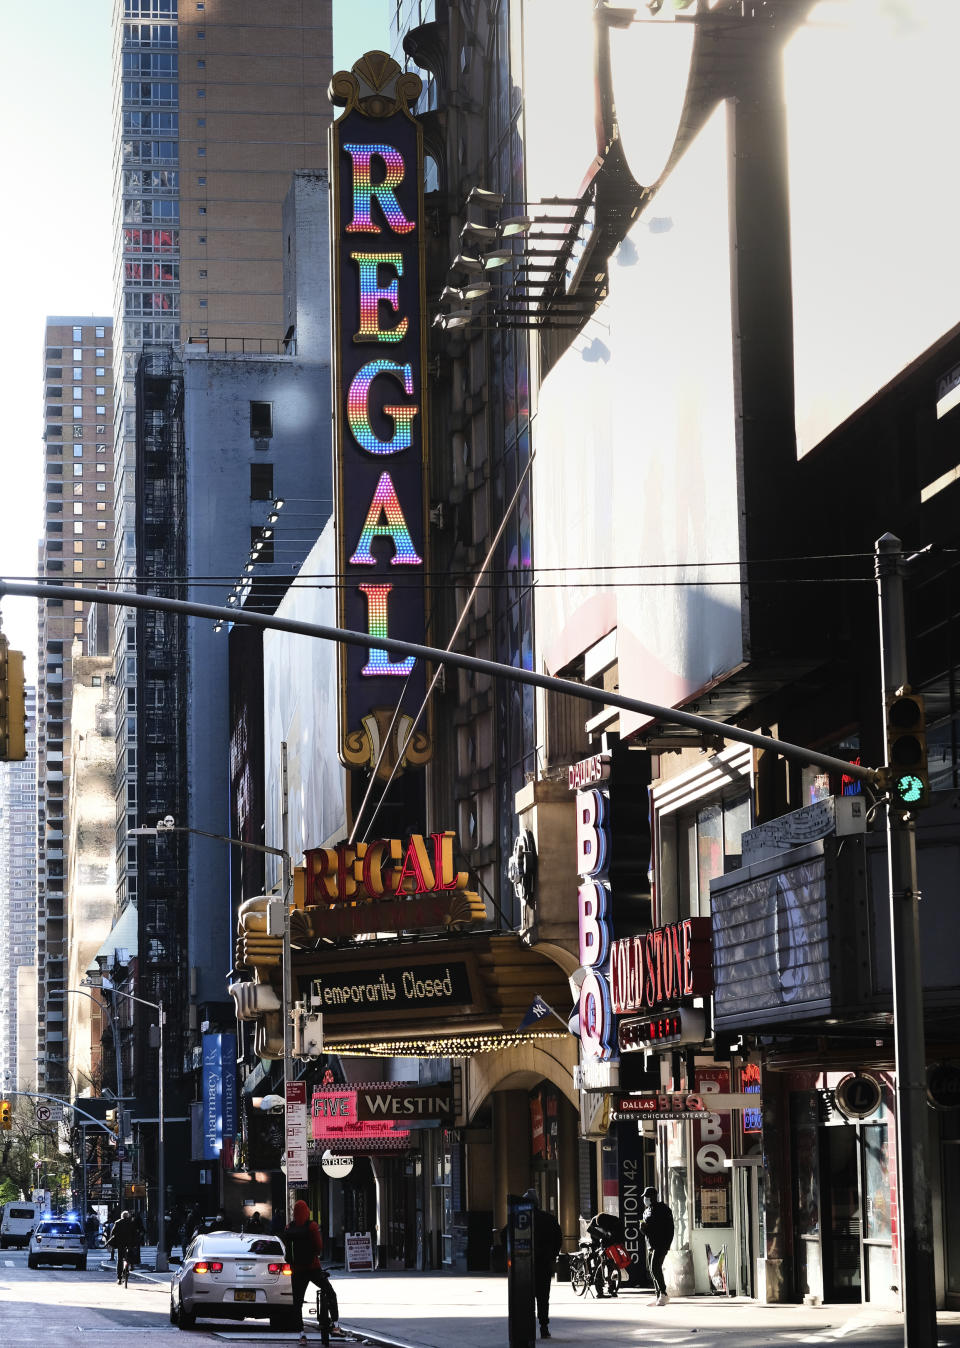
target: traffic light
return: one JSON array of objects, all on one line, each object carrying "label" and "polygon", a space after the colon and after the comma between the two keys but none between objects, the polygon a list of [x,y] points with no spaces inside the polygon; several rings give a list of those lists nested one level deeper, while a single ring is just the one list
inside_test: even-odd
[{"label": "traffic light", "polygon": [[108,1130],[116,1136],[118,1135],[119,1125],[118,1110],[115,1108],[105,1110],[105,1123]]},{"label": "traffic light", "polygon": [[928,773],[924,701],[921,695],[912,693],[908,687],[903,687],[887,700],[886,726],[888,761],[890,772],[890,789],[895,800],[912,810],[929,805],[930,793]]},{"label": "traffic light", "polygon": [[21,652],[10,650],[7,638],[0,633],[0,761],[24,761],[26,756],[25,713],[24,657]]},{"label": "traffic light", "polygon": [[0,1128],[8,1132],[12,1127],[12,1106],[9,1100],[4,1100],[0,1102]]}]

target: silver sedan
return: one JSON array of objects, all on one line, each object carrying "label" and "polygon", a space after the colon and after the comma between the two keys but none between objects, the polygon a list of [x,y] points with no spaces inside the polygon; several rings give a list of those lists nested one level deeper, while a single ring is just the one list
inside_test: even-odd
[{"label": "silver sedan", "polygon": [[248,1317],[269,1318],[271,1329],[284,1330],[295,1328],[297,1324],[293,1306],[291,1270],[287,1262],[282,1242],[276,1237],[253,1233],[241,1234],[225,1231],[213,1231],[195,1236],[185,1252],[182,1264],[175,1270],[171,1282],[170,1321],[184,1330],[193,1329],[198,1317],[241,1319]]}]

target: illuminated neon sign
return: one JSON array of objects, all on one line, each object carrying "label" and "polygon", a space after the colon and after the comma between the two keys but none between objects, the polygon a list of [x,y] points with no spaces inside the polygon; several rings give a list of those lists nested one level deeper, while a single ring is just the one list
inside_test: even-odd
[{"label": "illuminated neon sign", "polygon": [[[428,563],[426,484],[427,444],[423,372],[425,367],[422,132],[409,110],[420,93],[421,81],[382,52],[369,52],[348,72],[338,72],[331,83],[331,99],[346,110],[332,125],[330,145],[334,311],[334,365],[337,497],[336,520],[339,565],[338,618],[342,626],[376,636],[428,642],[424,576]],[[422,663],[372,647],[339,648],[339,754],[346,767],[374,767],[387,734],[387,771],[407,736],[410,719],[392,715],[402,696],[404,712],[416,712],[425,696],[427,673]],[[432,725],[429,719],[418,730],[405,755],[405,764],[426,762],[431,752]]]}]

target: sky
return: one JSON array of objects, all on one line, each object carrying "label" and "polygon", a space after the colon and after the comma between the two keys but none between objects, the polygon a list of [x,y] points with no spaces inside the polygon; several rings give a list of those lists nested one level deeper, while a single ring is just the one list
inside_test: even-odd
[{"label": "sky", "polygon": [[[44,326],[47,315],[104,315],[113,312],[111,209],[111,0],[47,0],[43,7],[7,5],[4,16],[4,41],[0,46],[0,111],[5,132],[0,145],[0,180],[4,185],[4,209],[0,214],[0,254],[7,259],[6,320],[0,327],[0,359],[7,407],[0,458],[0,577],[37,579],[37,545],[42,532],[43,400],[42,359]],[[387,46],[389,0],[334,0],[334,69],[347,68],[367,49]],[[33,600],[5,598],[0,605],[3,630],[13,648],[25,651],[29,681],[36,678],[36,608]]]}]

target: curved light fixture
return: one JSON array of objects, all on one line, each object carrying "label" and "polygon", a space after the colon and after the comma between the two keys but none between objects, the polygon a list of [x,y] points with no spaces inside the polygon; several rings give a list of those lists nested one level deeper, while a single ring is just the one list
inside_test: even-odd
[{"label": "curved light fixture", "polygon": [[491,270],[506,265],[514,259],[514,255],[511,249],[498,249],[485,254],[482,259],[483,267],[487,270]]},{"label": "curved light fixture", "polygon": [[482,243],[494,243],[498,236],[498,231],[496,226],[467,221],[462,227],[460,233],[461,242],[471,237]]},{"label": "curved light fixture", "polygon": [[502,238],[512,238],[526,233],[530,230],[532,223],[531,217],[524,215],[504,219],[499,226],[499,233]]},{"label": "curved light fixture", "polygon": [[468,282],[459,293],[461,301],[472,301],[483,298],[492,293],[493,288],[490,282],[479,280],[474,280]]},{"label": "curved light fixture", "polygon": [[491,208],[503,206],[504,195],[475,185],[470,191],[467,197],[467,204],[475,202]]},{"label": "curved light fixture", "polygon": [[470,274],[481,274],[484,268],[485,263],[481,258],[470,255],[466,255],[461,252],[456,256],[451,264],[451,270],[461,270]]}]

